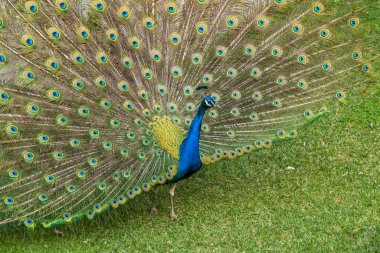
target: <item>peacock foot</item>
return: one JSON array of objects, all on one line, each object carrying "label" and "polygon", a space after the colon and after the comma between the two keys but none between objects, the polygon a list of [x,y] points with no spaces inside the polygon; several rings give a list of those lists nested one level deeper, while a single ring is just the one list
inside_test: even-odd
[{"label": "peacock foot", "polygon": [[153,207],[152,206],[150,213],[152,215],[156,215],[154,216],[158,215],[158,211],[157,208]]},{"label": "peacock foot", "polygon": [[173,221],[177,220],[177,216],[173,210],[170,212],[170,219]]},{"label": "peacock foot", "polygon": [[56,229],[55,228],[53,232],[59,237],[63,237],[64,236],[63,232],[60,231]]}]

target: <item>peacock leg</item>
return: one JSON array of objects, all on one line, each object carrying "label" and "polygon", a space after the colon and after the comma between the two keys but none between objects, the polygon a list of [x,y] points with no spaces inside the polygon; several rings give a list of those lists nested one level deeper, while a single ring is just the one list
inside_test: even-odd
[{"label": "peacock leg", "polygon": [[64,236],[63,232],[60,231],[56,229],[54,229],[54,232],[57,236],[62,237]]},{"label": "peacock leg", "polygon": [[171,200],[171,206],[170,217],[172,220],[176,220],[177,219],[177,215],[175,214],[174,207],[174,195],[175,189],[177,184],[175,182],[171,187],[169,191],[170,196]]},{"label": "peacock leg", "polygon": [[152,193],[152,205],[150,213],[152,215],[158,215],[158,211],[156,207],[156,203],[157,197],[158,189],[154,189]]}]

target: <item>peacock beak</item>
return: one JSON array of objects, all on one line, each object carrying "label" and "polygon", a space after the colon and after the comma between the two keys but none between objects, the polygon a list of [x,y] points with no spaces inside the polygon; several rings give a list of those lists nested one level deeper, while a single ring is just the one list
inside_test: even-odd
[{"label": "peacock beak", "polygon": [[212,103],[214,107],[218,107],[219,108],[220,107],[216,102],[212,102]]}]

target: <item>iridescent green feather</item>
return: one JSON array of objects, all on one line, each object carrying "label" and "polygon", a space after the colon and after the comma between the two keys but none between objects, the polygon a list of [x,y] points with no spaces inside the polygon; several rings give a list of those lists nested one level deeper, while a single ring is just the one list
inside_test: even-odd
[{"label": "iridescent green feather", "polygon": [[[35,226],[52,227],[85,218],[92,219],[109,209],[116,208],[174,177],[180,156],[179,147],[204,96],[211,95],[221,106],[207,112],[203,123],[200,145],[202,161],[206,164],[271,147],[273,142],[296,138],[298,130],[318,119],[337,104],[345,104],[351,88],[371,81],[375,76],[372,66],[378,61],[378,48],[371,48],[373,36],[368,37],[373,22],[368,15],[368,9],[374,7],[340,1],[260,0],[196,0],[186,1],[164,0],[119,1],[103,0],[3,0],[0,6],[0,225],[19,223],[32,230]],[[207,90],[197,90],[197,86],[208,86]]]}]

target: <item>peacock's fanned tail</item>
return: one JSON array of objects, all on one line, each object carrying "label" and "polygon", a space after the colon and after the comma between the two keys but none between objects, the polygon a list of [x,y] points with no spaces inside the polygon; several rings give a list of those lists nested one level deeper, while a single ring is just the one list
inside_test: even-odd
[{"label": "peacock's fanned tail", "polygon": [[[179,148],[199,104],[205,95],[211,95],[221,106],[207,112],[202,129],[200,145],[203,164],[213,163],[227,157],[233,158],[263,147],[270,147],[273,140],[296,137],[298,128],[325,113],[329,105],[344,103],[351,87],[361,85],[370,79],[371,63],[378,57],[366,42],[371,23],[365,17],[367,7],[341,1],[259,0],[138,0],[2,0],[0,5],[0,225],[23,222],[29,229],[39,224],[50,227],[86,217],[90,219],[110,208],[116,208],[145,191],[174,177],[179,157]],[[197,86],[207,86],[208,90],[196,91]]]}]

